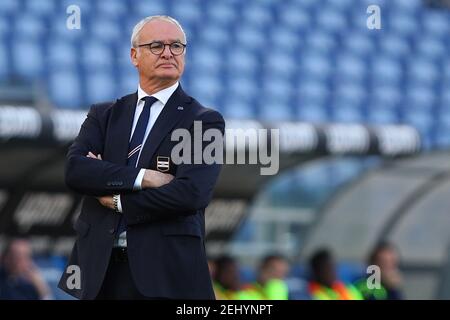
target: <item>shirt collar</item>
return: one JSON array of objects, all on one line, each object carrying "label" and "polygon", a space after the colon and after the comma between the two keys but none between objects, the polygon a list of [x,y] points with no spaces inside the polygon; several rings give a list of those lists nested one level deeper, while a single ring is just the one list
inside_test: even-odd
[{"label": "shirt collar", "polygon": [[[161,90],[151,95],[152,96],[158,99],[164,105],[166,104],[170,97],[174,92],[177,88],[179,84],[178,80],[176,83],[171,86]],[[139,83],[138,90],[138,101],[139,101],[143,98],[149,96],[141,87]]]}]

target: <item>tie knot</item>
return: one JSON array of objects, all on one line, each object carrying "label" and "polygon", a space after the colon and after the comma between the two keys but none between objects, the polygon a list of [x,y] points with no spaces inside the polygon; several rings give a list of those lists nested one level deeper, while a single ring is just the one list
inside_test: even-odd
[{"label": "tie knot", "polygon": [[145,103],[144,107],[149,106],[150,106],[158,100],[158,99],[152,96],[147,96],[141,99],[141,101],[142,99]]}]

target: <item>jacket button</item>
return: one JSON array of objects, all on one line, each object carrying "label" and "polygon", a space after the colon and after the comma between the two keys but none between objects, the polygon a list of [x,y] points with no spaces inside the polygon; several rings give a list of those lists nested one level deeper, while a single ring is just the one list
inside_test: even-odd
[{"label": "jacket button", "polygon": [[109,230],[110,235],[111,234],[114,234],[115,233],[115,229],[113,228]]}]

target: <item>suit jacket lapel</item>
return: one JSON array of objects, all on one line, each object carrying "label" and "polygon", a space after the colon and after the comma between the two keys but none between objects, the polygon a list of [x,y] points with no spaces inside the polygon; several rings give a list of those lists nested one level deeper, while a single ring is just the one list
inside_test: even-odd
[{"label": "suit jacket lapel", "polygon": [[117,101],[115,105],[112,109],[111,119],[108,130],[108,142],[105,149],[111,151],[106,155],[105,159],[117,164],[126,165],[129,143],[137,100],[137,91],[136,93],[125,96]]},{"label": "suit jacket lapel", "polygon": [[154,124],[148,136],[141,153],[138,164],[138,168],[146,168],[150,162],[156,150],[162,141],[172,129],[186,114],[188,110],[186,104],[191,101],[191,98],[185,94],[180,85],[178,87],[169,99]]}]

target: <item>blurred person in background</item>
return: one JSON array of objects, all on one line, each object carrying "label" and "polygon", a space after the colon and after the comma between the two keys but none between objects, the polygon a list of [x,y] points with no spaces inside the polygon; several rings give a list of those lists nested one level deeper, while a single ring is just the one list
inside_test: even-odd
[{"label": "blurred person in background", "polygon": [[215,260],[215,269],[213,281],[213,286],[216,298],[216,299],[221,300],[233,300],[238,299],[238,295],[242,287],[240,279],[239,268],[237,261],[233,258],[224,254]]},{"label": "blurred person in background", "polygon": [[6,246],[1,257],[0,264],[0,299],[7,300],[43,300],[52,298],[51,291],[32,259],[32,251],[29,242],[25,239],[12,239]]},{"label": "blurred person in background", "polygon": [[208,258],[207,260],[208,268],[210,275],[211,279],[214,279],[215,277],[216,269],[216,265],[215,261],[211,258]]},{"label": "blurred person in background", "polygon": [[355,282],[355,285],[367,300],[400,300],[404,298],[401,291],[402,281],[402,276],[399,267],[399,256],[398,252],[394,246],[386,241],[377,245],[372,251],[368,259],[368,265],[374,265],[380,268],[380,283],[378,287],[373,288],[369,288],[368,283],[369,280],[367,276]]},{"label": "blurred person in background", "polygon": [[346,284],[337,278],[336,264],[332,253],[327,249],[320,249],[313,254],[309,262],[310,265],[311,279],[309,283],[309,293],[312,299],[317,300],[362,300],[363,298],[362,294],[351,284]]},{"label": "blurred person in background", "polygon": [[259,267],[257,279],[255,282],[244,286],[244,288],[237,294],[237,298],[241,300],[287,300],[289,291],[285,279],[289,271],[289,265],[287,260],[281,255],[273,254],[274,255],[269,255],[263,258]]}]

